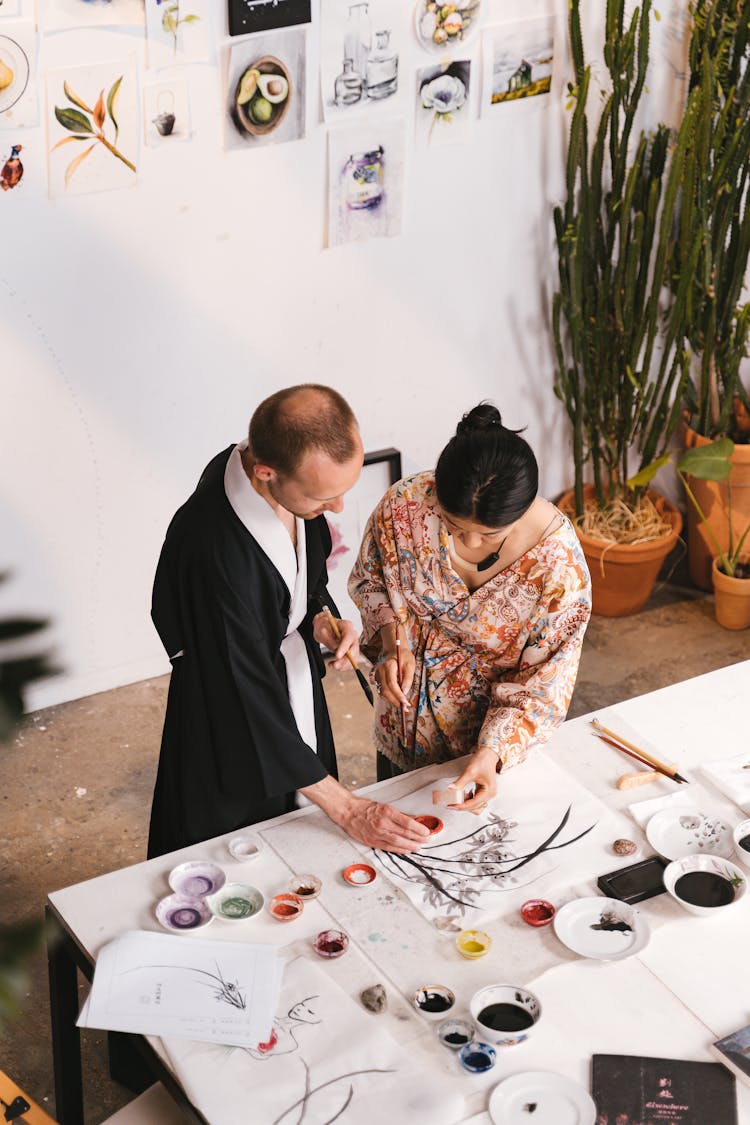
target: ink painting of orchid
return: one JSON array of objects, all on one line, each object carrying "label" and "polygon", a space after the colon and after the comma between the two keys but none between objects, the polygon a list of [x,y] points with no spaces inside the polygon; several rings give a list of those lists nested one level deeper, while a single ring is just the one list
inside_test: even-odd
[{"label": "ink painting of orchid", "polygon": [[424,146],[440,143],[459,141],[465,139],[469,124],[469,101],[471,61],[465,60],[442,66],[424,68],[418,72],[418,120],[417,125],[418,141]]}]

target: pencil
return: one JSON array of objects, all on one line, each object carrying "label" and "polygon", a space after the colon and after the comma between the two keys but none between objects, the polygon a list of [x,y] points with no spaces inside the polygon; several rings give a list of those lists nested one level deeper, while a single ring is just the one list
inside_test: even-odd
[{"label": "pencil", "polygon": [[[347,651],[346,656],[355,673],[360,684],[370,704],[374,706],[374,700],[372,691],[365,677],[359,668],[355,660],[350,651]],[[327,605],[320,603],[322,611],[325,615],[334,633],[336,639],[341,639],[341,632],[337,622],[330,609]]]},{"label": "pencil", "polygon": [[616,748],[678,783],[689,783],[675,770],[608,728],[602,725],[596,718],[590,721],[601,739]]},{"label": "pencil", "polygon": [[[402,666],[401,649],[401,640],[398,634],[398,623],[396,629],[396,637],[395,641],[396,647],[397,669],[397,673],[399,688],[401,687]],[[400,706],[401,716],[402,742],[404,749],[406,746],[406,727],[405,706],[402,702]]]}]

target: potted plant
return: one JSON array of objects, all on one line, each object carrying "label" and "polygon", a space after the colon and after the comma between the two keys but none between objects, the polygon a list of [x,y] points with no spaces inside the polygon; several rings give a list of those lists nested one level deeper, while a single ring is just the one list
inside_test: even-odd
[{"label": "potted plant", "polygon": [[[614,616],[637,611],[648,598],[664,558],[676,543],[683,522],[674,504],[630,484],[634,457],[647,466],[666,448],[680,417],[681,394],[688,375],[688,356],[684,347],[688,278],[671,294],[668,283],[673,277],[670,254],[687,133],[670,154],[671,131],[666,125],[634,137],[634,123],[646,77],[652,0],[645,0],[625,27],[625,0],[607,0],[604,56],[610,86],[595,130],[587,114],[592,71],[585,64],[577,0],[571,0],[570,26],[575,82],[570,88],[573,104],[567,163],[567,200],[554,213],[559,265],[559,288],[553,299],[552,317],[557,363],[556,394],[562,400],[572,427],[575,486],[559,503],[573,515],[592,574],[594,612]],[[698,253],[694,247],[688,258],[691,265]]]}]

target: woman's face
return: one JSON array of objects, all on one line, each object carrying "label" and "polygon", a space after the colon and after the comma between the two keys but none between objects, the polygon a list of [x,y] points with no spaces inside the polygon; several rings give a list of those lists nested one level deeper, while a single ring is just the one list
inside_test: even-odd
[{"label": "woman's face", "polygon": [[442,519],[454,540],[469,550],[474,551],[486,547],[488,552],[494,550],[505,537],[509,534],[512,524],[501,528],[488,528],[470,519],[451,515],[443,510],[441,510]]}]

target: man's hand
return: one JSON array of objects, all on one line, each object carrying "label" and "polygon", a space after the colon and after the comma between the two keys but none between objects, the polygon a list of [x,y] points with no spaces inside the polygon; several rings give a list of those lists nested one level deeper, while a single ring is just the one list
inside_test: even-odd
[{"label": "man's hand", "polygon": [[337,637],[333,626],[325,613],[318,613],[313,620],[313,635],[315,640],[330,650],[334,655],[332,666],[340,672],[349,663],[347,654],[349,651],[356,664],[360,656],[358,636],[352,621],[341,619],[336,619],[336,624],[341,637]]},{"label": "man's hand", "polygon": [[476,791],[471,799],[460,804],[452,804],[447,807],[463,811],[467,811],[477,814],[483,812],[489,802],[497,793],[497,768],[498,756],[490,749],[474,752],[470,760],[468,766],[457,780],[451,783],[451,787],[461,791],[473,781],[476,786]]},{"label": "man's hand", "polygon": [[320,808],[352,838],[367,846],[404,854],[414,851],[424,844],[429,837],[429,830],[413,818],[386,804],[353,795],[330,776],[317,783],[300,791]]}]

